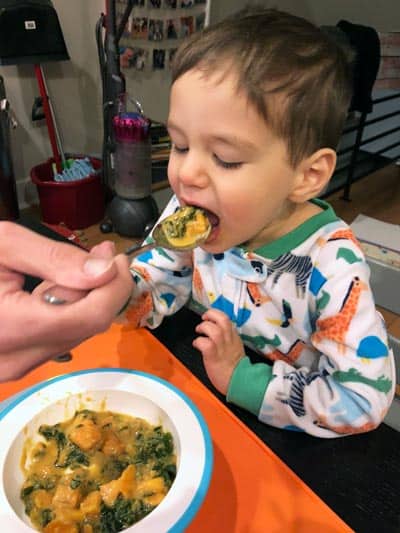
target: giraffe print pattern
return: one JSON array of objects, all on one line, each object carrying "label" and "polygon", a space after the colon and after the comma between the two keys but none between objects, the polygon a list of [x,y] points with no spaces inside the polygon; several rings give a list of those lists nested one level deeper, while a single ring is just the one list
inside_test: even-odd
[{"label": "giraffe print pattern", "polygon": [[333,316],[317,320],[317,327],[318,331],[312,335],[312,341],[317,344],[321,342],[321,340],[326,339],[336,341],[339,352],[343,354],[346,350],[346,346],[345,342],[347,333],[353,318],[356,313],[361,293],[364,290],[368,290],[368,286],[356,276],[352,280],[339,313]]}]

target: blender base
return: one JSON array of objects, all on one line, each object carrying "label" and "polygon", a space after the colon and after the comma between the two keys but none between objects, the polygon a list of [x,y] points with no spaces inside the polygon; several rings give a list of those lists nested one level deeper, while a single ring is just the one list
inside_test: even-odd
[{"label": "blender base", "polygon": [[103,232],[114,231],[124,237],[140,238],[144,238],[157,221],[159,214],[157,205],[153,197],[149,196],[138,199],[127,199],[116,195],[111,201],[107,209],[106,218],[107,220],[102,224],[100,228]]}]

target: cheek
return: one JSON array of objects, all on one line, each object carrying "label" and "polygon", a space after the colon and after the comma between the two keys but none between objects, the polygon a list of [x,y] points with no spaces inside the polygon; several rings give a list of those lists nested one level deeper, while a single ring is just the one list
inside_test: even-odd
[{"label": "cheek", "polygon": [[240,228],[244,226],[244,221],[248,221],[248,217],[249,199],[246,193],[239,196],[227,193],[224,199],[220,203],[220,211],[222,215],[223,220],[227,223],[233,228]]},{"label": "cheek", "polygon": [[[251,185],[251,180],[243,180],[240,185],[235,187],[231,186],[226,187],[222,193],[221,190],[219,195],[221,204],[224,204],[224,211],[231,216],[234,216],[238,214],[243,214],[248,208],[252,209],[253,206],[263,202],[259,202],[259,196],[255,192]],[[247,182],[249,184],[247,188],[242,185]]]},{"label": "cheek", "polygon": [[172,155],[171,155],[168,163],[167,174],[168,180],[174,192],[177,184],[177,168]]},{"label": "cheek", "polygon": [[232,228],[237,228],[238,231],[249,229],[258,231],[260,227],[265,225],[275,218],[285,198],[284,194],[276,194],[263,190],[252,189],[250,185],[248,189],[242,190],[236,194],[227,192],[223,204],[222,211],[225,219]]}]

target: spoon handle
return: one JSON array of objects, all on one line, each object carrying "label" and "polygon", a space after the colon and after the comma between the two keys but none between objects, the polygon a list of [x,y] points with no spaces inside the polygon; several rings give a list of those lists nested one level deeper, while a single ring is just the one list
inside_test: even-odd
[{"label": "spoon handle", "polygon": [[136,257],[136,256],[153,249],[158,245],[154,242],[152,242],[147,244],[137,243],[125,249],[124,254],[128,256]]}]

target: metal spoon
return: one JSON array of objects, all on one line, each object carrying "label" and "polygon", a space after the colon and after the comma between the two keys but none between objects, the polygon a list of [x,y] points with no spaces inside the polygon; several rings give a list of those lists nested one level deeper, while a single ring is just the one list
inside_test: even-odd
[{"label": "metal spoon", "polygon": [[[131,257],[134,257],[158,247],[174,251],[189,251],[204,243],[207,239],[211,231],[212,226],[204,212],[201,209],[190,206],[186,206],[179,209],[174,213],[166,217],[155,226],[152,233],[153,242],[143,243],[137,243],[125,249],[124,254]],[[186,235],[187,228],[194,219],[199,216],[202,218],[201,222],[203,223],[204,231],[198,233],[194,233],[191,241],[186,239],[183,244],[179,245],[179,239],[181,234]],[[54,287],[42,295],[45,302],[54,305],[62,305],[68,302],[66,299],[58,297],[51,292],[57,287]]]},{"label": "metal spoon", "polygon": [[[192,207],[184,207],[160,221],[154,228],[152,234],[153,241],[145,244],[135,244],[129,247],[124,251],[125,255],[134,257],[157,247],[161,247],[167,249],[175,251],[184,251],[191,250],[205,242],[210,234],[212,228],[205,214],[200,209]],[[194,234],[191,241],[184,240],[184,244],[179,244],[179,234],[183,232],[184,236],[190,222],[192,221],[198,212],[202,213],[204,228],[204,231]]]}]

